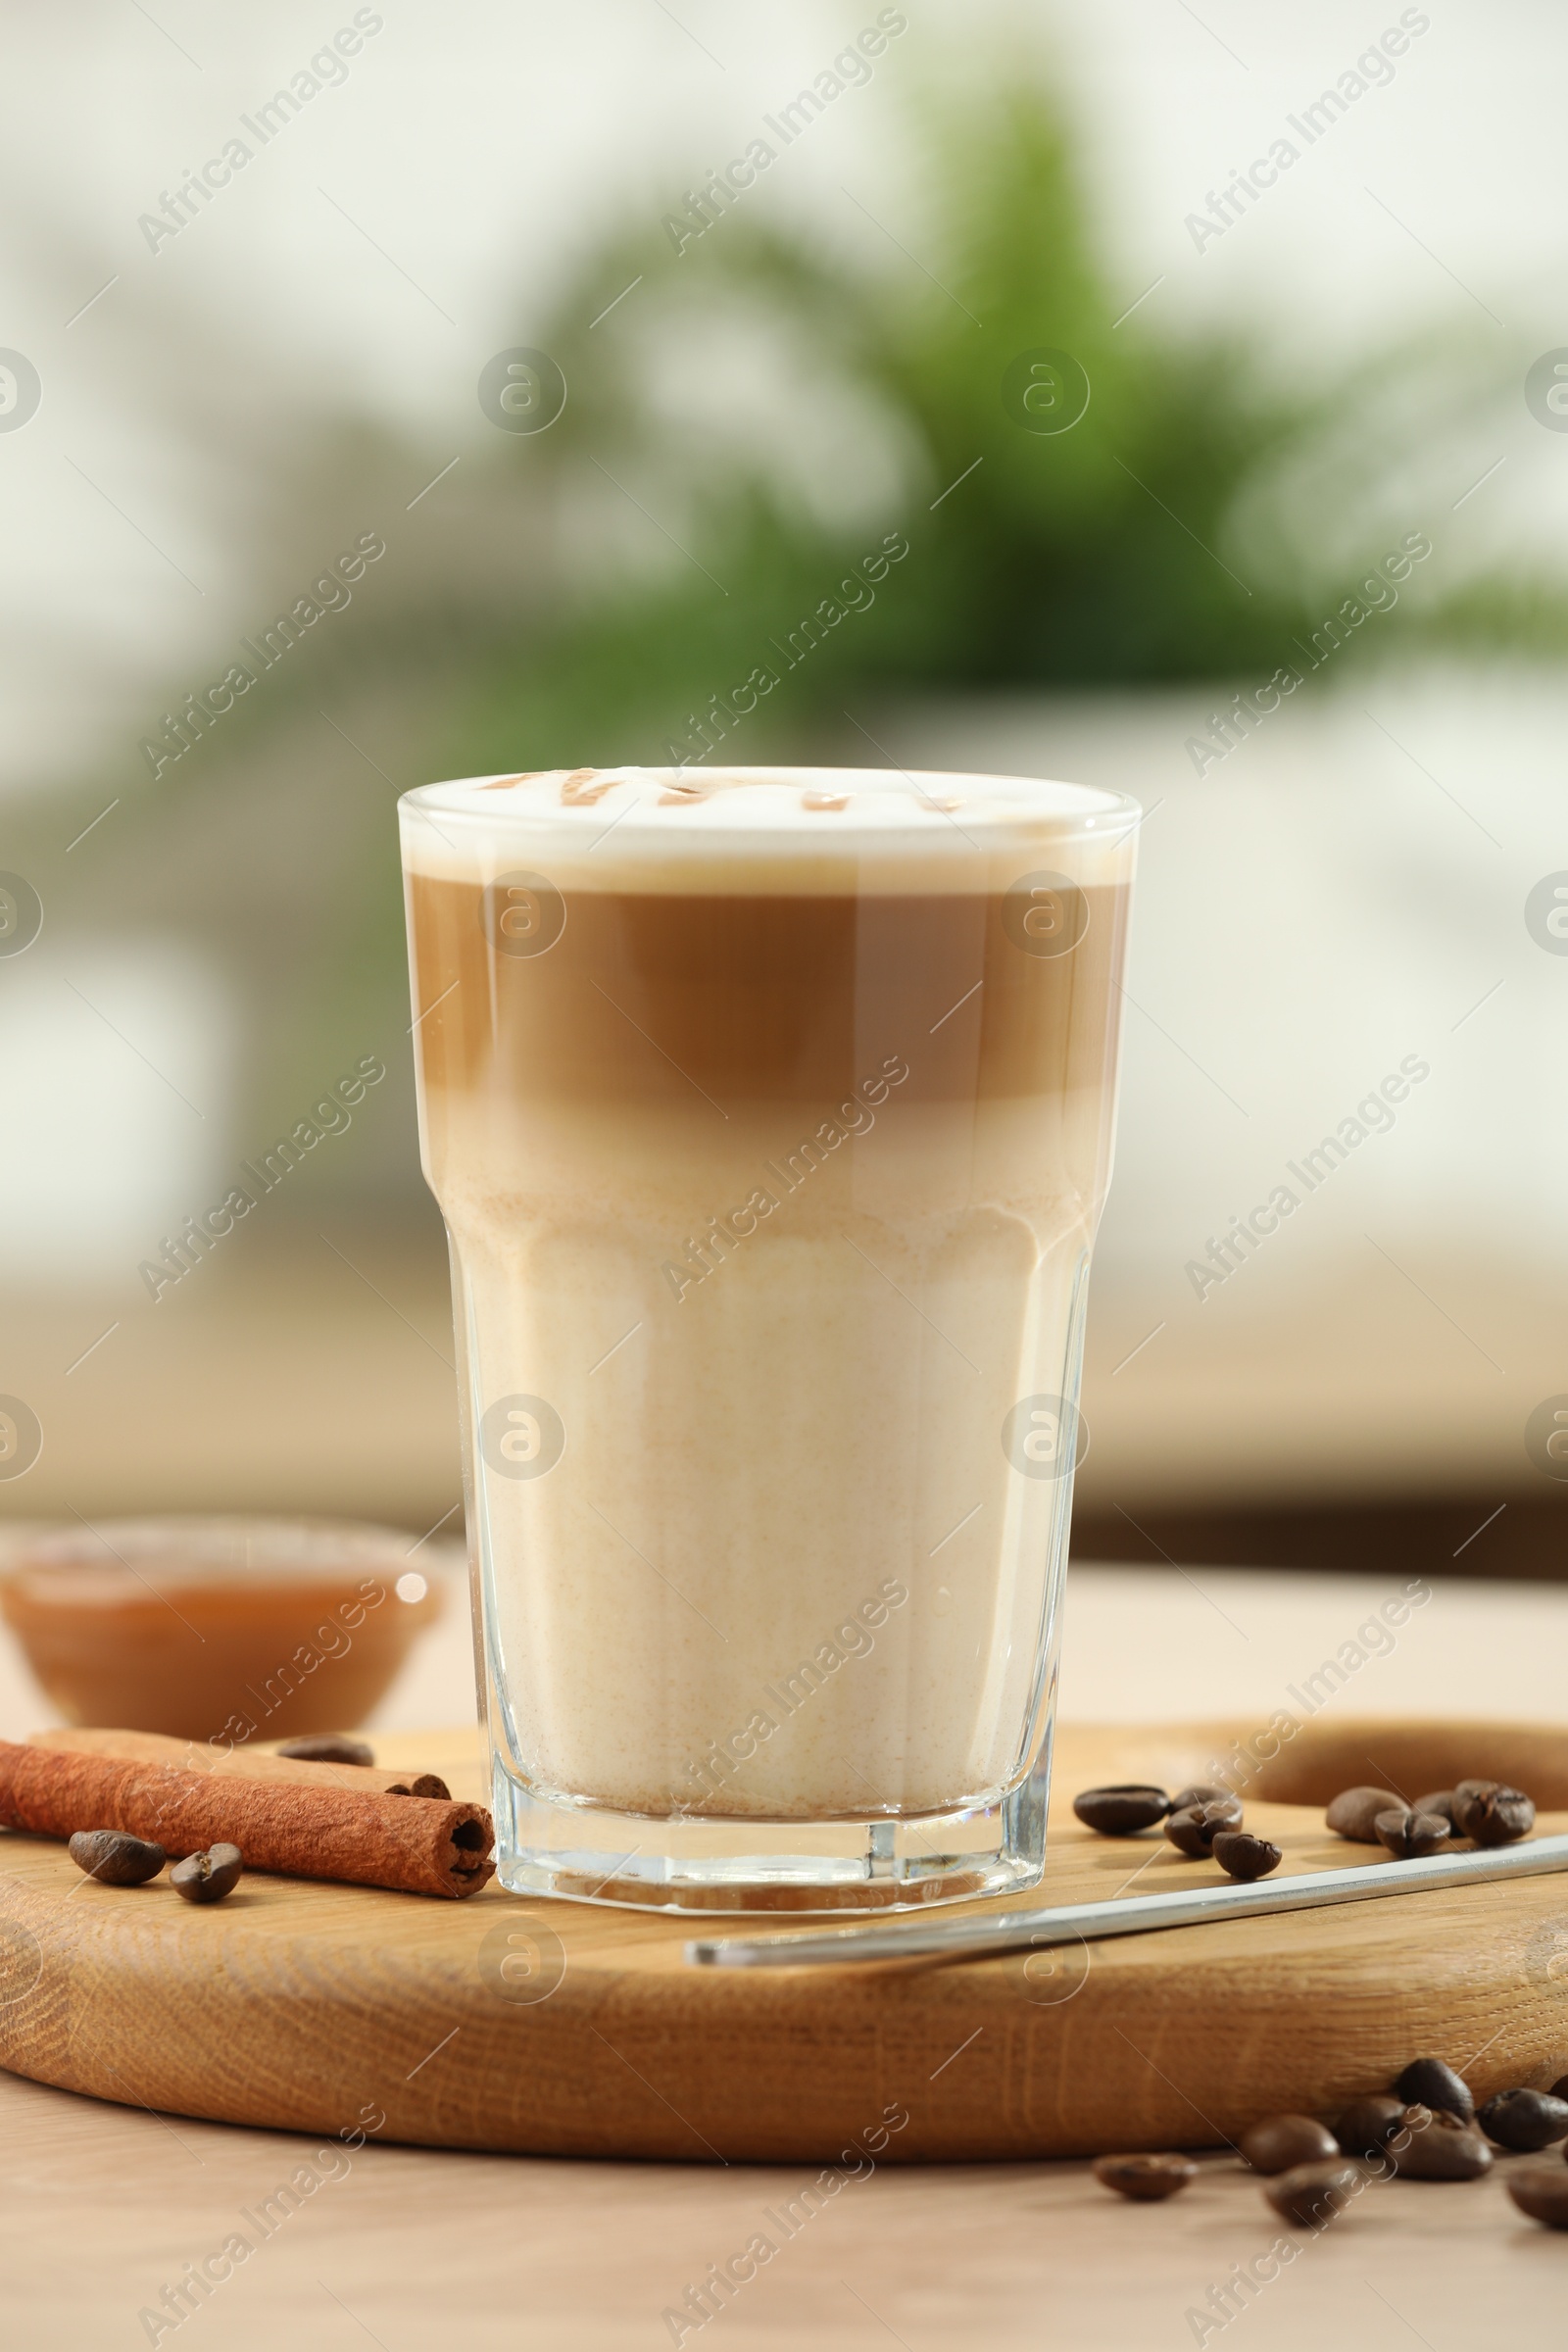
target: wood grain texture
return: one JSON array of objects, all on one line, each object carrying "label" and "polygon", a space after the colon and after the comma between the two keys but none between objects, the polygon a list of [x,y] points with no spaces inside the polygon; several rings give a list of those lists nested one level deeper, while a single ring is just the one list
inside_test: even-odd
[{"label": "wood grain texture", "polygon": [[[1228,2152],[1203,2157],[1198,2180],[1170,2204],[1134,2208],[1098,2186],[1080,2163],[882,2168],[855,2180],[787,2241],[772,2223],[815,2176],[802,2168],[531,2160],[379,2144],[322,2159],[320,2139],[215,2126],[79,2099],[0,2074],[0,2193],[14,2228],[5,2286],[7,2341],[21,2352],[131,2352],[148,2339],[138,2318],[307,2164],[323,2182],[176,2333],[161,2338],[171,2352],[668,2352],[666,2309],[761,2230],[779,2251],[687,2352],[1192,2352],[1211,2296],[1286,2234],[1252,2176]],[[1208,2347],[1237,2352],[1487,2352],[1514,2343],[1551,2347],[1560,2340],[1568,2241],[1526,2223],[1506,2198],[1507,2173],[1534,2160],[1506,2157],[1477,2184],[1378,2183],[1319,2241],[1292,2232],[1297,2257]]]},{"label": "wood grain texture", "polygon": [[[82,1880],[59,1846],[18,1836],[0,1838],[0,2064],[38,2081],[187,2116],[334,2133],[368,2102],[385,2112],[384,2139],[543,2154],[830,2163],[894,2109],[908,2116],[880,2152],[881,2163],[1089,2153],[1108,2146],[1221,2145],[1270,2108],[1332,2112],[1354,2092],[1382,2087],[1411,2055],[1439,2054],[1468,2069],[1477,2094],[1568,2072],[1568,1881],[1542,1879],[1120,1939],[1086,1952],[1008,1955],[976,1963],[744,1974],[688,1971],[680,1955],[689,1925],[653,1914],[519,1900],[494,1886],[464,1905],[438,1905],[363,1888],[252,1877],[220,1907],[192,1910],[162,1886],[115,1890]],[[1542,1830],[1568,1830],[1568,1733],[1525,1727],[1361,1723],[1334,1732],[1307,1727],[1258,1778],[1249,1822],[1286,1846],[1286,1870],[1322,1869],[1368,1858],[1323,1832],[1320,1806],[1348,1779],[1421,1790],[1476,1771],[1518,1781],[1543,1802]],[[1046,1902],[1111,1895],[1137,1871],[1141,1889],[1219,1877],[1215,1866],[1183,1862],[1163,1839],[1099,1840],[1071,1820],[1070,1792],[1103,1779],[1203,1777],[1250,1724],[1062,1732]],[[472,1734],[401,1736],[408,1764],[440,1772],[458,1795],[481,1793]]]}]

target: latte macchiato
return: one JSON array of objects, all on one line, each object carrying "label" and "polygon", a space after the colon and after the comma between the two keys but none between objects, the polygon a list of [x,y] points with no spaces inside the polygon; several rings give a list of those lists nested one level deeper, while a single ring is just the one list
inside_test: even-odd
[{"label": "latte macchiato", "polygon": [[427,787],[403,804],[423,1159],[452,1239],[492,1738],[501,1771],[536,1803],[710,1823],[894,1822],[998,1804],[1039,1762],[1073,1456],[1083,1442],[1075,1404],[1086,1263],[1107,1178],[1133,806],[1064,785],[878,772],[608,770]]}]

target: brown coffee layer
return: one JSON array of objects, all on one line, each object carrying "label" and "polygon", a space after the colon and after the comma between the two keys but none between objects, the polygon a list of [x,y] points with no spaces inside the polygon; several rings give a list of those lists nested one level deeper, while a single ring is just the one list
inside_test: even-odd
[{"label": "brown coffee layer", "polygon": [[908,1064],[906,1100],[962,1102],[1099,1087],[1113,1027],[1127,891],[1102,886],[1020,899],[1017,893],[883,896],[713,896],[490,888],[414,872],[409,877],[420,1052],[426,1087],[467,1093],[498,1085],[520,1099],[689,1104],[695,1088],[721,1107],[740,1101],[832,1102],[892,1059]]}]

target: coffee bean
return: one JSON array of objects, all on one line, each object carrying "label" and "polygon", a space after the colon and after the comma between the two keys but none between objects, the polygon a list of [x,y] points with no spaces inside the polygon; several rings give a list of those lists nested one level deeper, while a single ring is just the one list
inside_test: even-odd
[{"label": "coffee bean", "polygon": [[1170,1800],[1172,1811],[1183,1810],[1212,1802],[1237,1801],[1231,1788],[1218,1785],[1193,1784],[1179,1790]]},{"label": "coffee bean", "polygon": [[1301,2114],[1286,2113],[1262,2119],[1245,2132],[1239,2143],[1241,2154],[1255,2171],[1272,2176],[1311,2163],[1334,2162],[1339,2152],[1333,2133],[1320,2122]]},{"label": "coffee bean", "polygon": [[1343,1788],[1324,1815],[1324,1826],[1340,1837],[1348,1837],[1360,1846],[1376,1846],[1379,1838],[1373,1825],[1377,1816],[1403,1804],[1403,1797],[1396,1797],[1392,1788]]},{"label": "coffee bean", "polygon": [[1405,2103],[1393,2095],[1377,2094],[1358,2099],[1346,2109],[1334,2127],[1335,2135],[1342,2150],[1348,2156],[1367,2158],[1380,2154],[1396,2132],[1404,2126],[1407,2111]]},{"label": "coffee bean", "polygon": [[1416,1858],[1439,1850],[1451,1837],[1451,1824],[1446,1817],[1405,1808],[1401,1805],[1376,1815],[1373,1826],[1379,1840],[1396,1859]]},{"label": "coffee bean", "polygon": [[1534,2153],[1568,2137],[1568,2101],[1553,2094],[1519,2087],[1497,2094],[1480,2109],[1477,2121],[1492,2139],[1514,2151]]},{"label": "coffee bean", "polygon": [[1197,2175],[1198,2167],[1191,2159],[1176,2153],[1103,2155],[1095,2160],[1091,2170],[1102,2184],[1134,2201],[1161,2201],[1180,2191]]},{"label": "coffee bean", "polygon": [[1526,1792],[1503,1787],[1482,1802],[1480,1825],[1472,1830],[1472,1835],[1482,1845],[1494,1845],[1514,1841],[1527,1837],[1536,1825],[1536,1805]]},{"label": "coffee bean", "polygon": [[1507,2190],[1516,2205],[1530,2218],[1556,2230],[1568,2230],[1568,2169],[1540,2167],[1511,2171],[1506,2178]]},{"label": "coffee bean", "polygon": [[1326,1827],[1348,1840],[1370,1843],[1378,1842],[1374,1822],[1378,1813],[1401,1807],[1402,1801],[1396,1793],[1368,1786],[1358,1786],[1340,1792],[1328,1806],[1325,1816]]},{"label": "coffee bean", "polygon": [[1152,1785],[1124,1784],[1087,1789],[1073,1799],[1073,1810],[1078,1819],[1099,1834],[1115,1837],[1129,1836],[1157,1824],[1171,1811],[1171,1800],[1164,1790]]},{"label": "coffee bean", "polygon": [[1449,1789],[1429,1792],[1414,1799],[1411,1810],[1438,1815],[1453,1824],[1453,1791]]},{"label": "coffee bean", "polygon": [[1420,2058],[1407,2065],[1393,2085],[1394,2093],[1411,2104],[1418,2103],[1453,2114],[1466,2122],[1473,2120],[1474,2110],[1471,2094],[1460,2077],[1443,2061],[1433,2058]]},{"label": "coffee bean", "polygon": [[1278,1867],[1283,1857],[1282,1849],[1275,1843],[1245,1831],[1232,1829],[1218,1831],[1212,1837],[1210,1848],[1211,1854],[1228,1876],[1237,1881],[1251,1882],[1267,1875]]},{"label": "coffee bean", "polygon": [[102,1830],[73,1834],[69,1841],[70,1856],[86,1875],[106,1885],[130,1886],[146,1883],[163,1869],[167,1858],[164,1848],[155,1842],[146,1841],[120,1831]]},{"label": "coffee bean", "polygon": [[193,1853],[174,1865],[171,1873],[172,1882],[180,1895],[190,1902],[202,1904],[217,1902],[228,1894],[239,1882],[243,1868],[240,1849],[229,1843],[215,1843],[210,1849]]},{"label": "coffee bean", "polygon": [[1239,1800],[1232,1796],[1172,1811],[1164,1824],[1164,1834],[1180,1851],[1194,1858],[1208,1858],[1215,1834],[1239,1828],[1243,1818],[1243,1808]]},{"label": "coffee bean", "polygon": [[1321,2229],[1338,2216],[1356,2193],[1365,2177],[1356,2165],[1341,2161],[1309,2163],[1296,2167],[1268,2182],[1262,2193],[1271,2206],[1288,2221],[1300,2228]]},{"label": "coffee bean", "polygon": [[1568,2100],[1568,2075],[1564,2075],[1550,2085],[1550,2095]]},{"label": "coffee bean", "polygon": [[1399,2177],[1427,2180],[1466,2180],[1478,2178],[1492,2167],[1493,2153],[1480,2130],[1450,2115],[1419,2104],[1406,2108],[1403,2131],[1396,2132],[1388,2152]]},{"label": "coffee bean", "polygon": [[1484,1847],[1499,1846],[1527,1836],[1536,1823],[1534,1801],[1523,1792],[1493,1781],[1469,1780],[1460,1782],[1454,1791],[1453,1819],[1457,1833]]},{"label": "coffee bean", "polygon": [[374,1764],[373,1749],[366,1742],[341,1734],[325,1734],[299,1738],[280,1744],[275,1752],[280,1756],[294,1759],[368,1767]]},{"label": "coffee bean", "polygon": [[1481,1779],[1472,1779],[1459,1782],[1452,1792],[1451,1816],[1456,1834],[1466,1837],[1470,1834],[1466,1824],[1471,1804],[1481,1795],[1495,1788],[1498,1783]]}]

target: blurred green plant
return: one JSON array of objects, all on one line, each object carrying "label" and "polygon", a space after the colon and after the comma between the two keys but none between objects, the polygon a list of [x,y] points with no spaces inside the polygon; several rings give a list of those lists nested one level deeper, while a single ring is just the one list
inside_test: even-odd
[{"label": "blurred green plant", "polygon": [[[1153,306],[1122,316],[1095,255],[1065,127],[1038,84],[1021,77],[988,99],[929,113],[926,186],[933,272],[889,246],[875,267],[755,221],[740,204],[683,252],[622,239],[592,256],[542,335],[572,386],[567,411],[547,436],[512,445],[514,462],[565,482],[597,464],[605,497],[633,497],[686,554],[658,576],[567,595],[551,623],[488,651],[480,693],[458,721],[453,772],[633,759],[658,761],[703,740],[686,722],[762,662],[777,676],[734,756],[841,735],[846,705],[919,690],[1098,687],[1271,674],[1352,587],[1283,523],[1274,492],[1315,455],[1328,464],[1345,509],[1367,510],[1387,459],[1390,424],[1370,420],[1401,360],[1388,356],[1309,391],[1269,372],[1256,344],[1236,333],[1157,334]],[[868,607],[828,627],[808,658],[793,661],[790,635],[877,536],[782,481],[767,453],[768,416],[756,416],[752,464],[734,464],[722,369],[708,392],[711,463],[684,461],[645,390],[662,339],[710,349],[759,314],[871,416],[904,466],[883,519],[906,535],[911,552]],[[1561,603],[1483,584],[1405,608],[1381,644],[1416,632],[1488,643],[1524,624],[1535,639],[1563,632]],[[1086,371],[1093,394],[1080,422],[1056,435],[1026,429],[1003,399],[1008,364],[1042,346],[1067,350]],[[1449,405],[1465,400],[1463,347],[1446,342]],[[586,323],[612,288],[641,281],[604,325]]]}]

